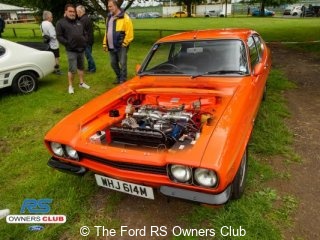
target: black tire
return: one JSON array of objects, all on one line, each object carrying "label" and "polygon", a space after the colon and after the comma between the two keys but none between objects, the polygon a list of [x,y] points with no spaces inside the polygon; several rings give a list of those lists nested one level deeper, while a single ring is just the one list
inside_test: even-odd
[{"label": "black tire", "polygon": [[242,159],[236,175],[233,181],[232,186],[232,194],[231,198],[234,199],[240,199],[244,192],[246,179],[247,171],[247,165],[248,159],[247,148],[246,148],[242,157]]},{"label": "black tire", "polygon": [[37,90],[38,86],[38,80],[35,74],[31,72],[27,71],[26,72],[22,72],[16,75],[13,80],[12,87],[13,91],[16,93],[21,93],[25,94],[30,93]]},{"label": "black tire", "polygon": [[292,15],[293,16],[297,16],[298,15],[295,11]]}]

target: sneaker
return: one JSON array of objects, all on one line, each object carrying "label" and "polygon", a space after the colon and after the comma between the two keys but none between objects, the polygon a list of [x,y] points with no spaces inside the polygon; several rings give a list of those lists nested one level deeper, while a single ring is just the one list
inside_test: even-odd
[{"label": "sneaker", "polygon": [[90,87],[90,86],[83,82],[84,83],[81,83],[80,82],[79,87],[87,89],[91,88]]},{"label": "sneaker", "polygon": [[69,86],[68,90],[69,94],[74,94],[74,90],[72,86]]}]

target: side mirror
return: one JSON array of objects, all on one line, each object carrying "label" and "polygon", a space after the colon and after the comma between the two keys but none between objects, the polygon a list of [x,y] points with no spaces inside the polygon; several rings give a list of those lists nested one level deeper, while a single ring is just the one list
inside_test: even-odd
[{"label": "side mirror", "polygon": [[140,64],[137,64],[135,68],[136,75],[137,73],[138,75],[139,69],[140,71],[141,65]]},{"label": "side mirror", "polygon": [[258,75],[262,74],[265,68],[265,65],[263,63],[259,62],[260,63],[256,64],[253,70],[253,74],[254,76],[258,76]]}]

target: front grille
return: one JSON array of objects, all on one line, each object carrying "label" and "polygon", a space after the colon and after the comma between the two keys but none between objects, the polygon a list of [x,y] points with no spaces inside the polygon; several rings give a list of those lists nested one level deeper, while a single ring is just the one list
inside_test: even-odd
[{"label": "front grille", "polygon": [[155,130],[146,128],[145,129],[141,128],[136,128],[132,129],[130,128],[116,127],[112,127],[108,130],[110,130],[110,136],[113,142],[115,142],[125,144],[129,144],[141,146],[147,146],[157,148],[160,146],[166,146],[166,136],[160,131]]},{"label": "front grille", "polygon": [[136,164],[121,162],[114,161],[98,157],[83,153],[80,153],[80,159],[84,158],[88,159],[92,161],[98,162],[107,166],[108,166],[124,170],[133,171],[135,171],[147,173],[162,175],[167,175],[166,166],[156,166],[144,165]]}]

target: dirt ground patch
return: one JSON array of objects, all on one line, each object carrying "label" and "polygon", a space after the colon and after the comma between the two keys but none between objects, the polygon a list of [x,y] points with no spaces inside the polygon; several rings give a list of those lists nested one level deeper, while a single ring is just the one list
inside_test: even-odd
[{"label": "dirt ground patch", "polygon": [[[320,229],[319,227],[320,217],[319,213],[320,209],[320,202],[318,198],[320,195],[320,117],[320,61],[310,54],[294,51],[279,44],[273,44],[270,46],[272,51],[273,67],[280,69],[284,72],[287,78],[297,84],[297,88],[286,92],[285,96],[287,100],[291,118],[287,122],[289,127],[294,135],[294,148],[296,153],[302,157],[302,164],[290,164],[286,170],[291,176],[288,181],[278,181],[273,184],[279,192],[295,196],[299,202],[299,206],[293,217],[294,224],[293,228],[283,231],[284,239],[302,239],[309,240],[320,239]],[[276,167],[279,164],[274,163]]]}]

